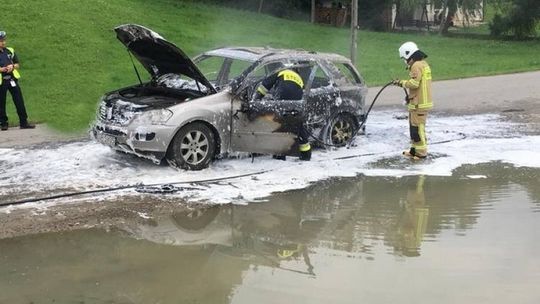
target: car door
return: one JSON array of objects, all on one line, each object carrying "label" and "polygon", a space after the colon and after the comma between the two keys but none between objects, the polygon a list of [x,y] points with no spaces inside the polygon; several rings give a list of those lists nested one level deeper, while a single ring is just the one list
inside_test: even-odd
[{"label": "car door", "polygon": [[311,72],[306,89],[305,97],[306,101],[306,120],[309,129],[317,128],[324,125],[330,115],[332,106],[340,96],[339,91],[336,86],[331,80],[326,71],[319,64],[315,64]]},{"label": "car door", "polygon": [[365,102],[364,97],[367,93],[367,88],[362,79],[354,67],[350,63],[344,62],[326,62],[327,69],[334,80],[335,87],[340,93],[340,102],[335,104],[336,109],[331,109],[331,115],[341,112],[348,112],[360,118],[365,112],[364,106]]},{"label": "car door", "polygon": [[260,82],[267,76],[274,72],[279,68],[279,64],[274,61],[256,69],[246,78],[241,86],[233,103],[233,118],[231,134],[231,147],[233,151],[239,151],[257,153],[284,154],[293,154],[296,150],[296,145],[297,129],[301,122],[304,104],[303,100],[267,100],[253,101],[252,96]]}]

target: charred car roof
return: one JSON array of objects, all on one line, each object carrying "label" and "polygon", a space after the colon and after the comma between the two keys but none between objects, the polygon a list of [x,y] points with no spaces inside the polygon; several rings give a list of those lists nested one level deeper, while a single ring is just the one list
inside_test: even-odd
[{"label": "charred car roof", "polygon": [[254,62],[264,58],[264,61],[269,61],[278,60],[284,58],[292,58],[301,60],[304,59],[321,59],[336,62],[349,62],[349,59],[341,55],[336,54],[316,52],[303,50],[285,49],[278,49],[266,47],[222,47],[224,48],[219,48],[205,52],[204,55],[225,57],[230,58]]}]

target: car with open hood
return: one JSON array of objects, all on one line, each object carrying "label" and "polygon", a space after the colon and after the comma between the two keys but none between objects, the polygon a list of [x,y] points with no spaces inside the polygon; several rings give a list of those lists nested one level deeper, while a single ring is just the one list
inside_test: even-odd
[{"label": "car with open hood", "polygon": [[[150,75],[150,80],[143,82],[134,63],[139,83],[107,93],[100,99],[96,119],[91,132],[97,141],[118,150],[149,158],[158,163],[164,160],[179,168],[198,170],[205,168],[215,159],[233,152],[244,152],[261,154],[298,155],[297,129],[304,123],[312,137],[313,144],[340,146],[350,141],[357,133],[365,114],[364,106],[367,88],[359,73],[349,60],[341,55],[300,50],[291,50],[256,47],[226,47],[207,51],[191,59],[179,48],[148,28],[133,23],[115,27],[117,38],[140,63]],[[253,97],[258,85],[266,77],[285,68],[294,68],[305,81],[303,100],[271,100],[271,96],[254,102]]]}]

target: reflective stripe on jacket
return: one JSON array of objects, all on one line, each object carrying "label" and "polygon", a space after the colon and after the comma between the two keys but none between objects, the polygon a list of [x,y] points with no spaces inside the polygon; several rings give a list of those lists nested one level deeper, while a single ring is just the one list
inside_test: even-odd
[{"label": "reflective stripe on jacket", "polygon": [[275,73],[269,76],[262,81],[257,90],[258,94],[264,96],[273,89],[273,96],[275,100],[298,100],[302,99],[304,83],[300,75],[293,71],[288,69]]},{"label": "reflective stripe on jacket", "polygon": [[[15,68],[12,72],[13,76],[15,79],[19,79],[20,78],[20,74],[18,70],[16,69]],[[14,58],[15,54],[14,48],[8,47],[5,48],[12,54],[12,58],[13,56]],[[4,78],[0,77],[0,86],[2,83],[3,79]]]},{"label": "reflective stripe on jacket", "polygon": [[283,80],[286,81],[291,81],[297,84],[300,88],[304,88],[304,84],[302,78],[296,72],[286,69],[288,70],[284,70],[278,73],[278,77],[283,77]]},{"label": "reflective stripe on jacket", "polygon": [[409,99],[408,110],[430,110],[433,106],[431,88],[432,76],[430,67],[426,61],[423,60],[414,62],[410,69],[410,80],[401,80],[400,85],[405,88],[409,89]]}]

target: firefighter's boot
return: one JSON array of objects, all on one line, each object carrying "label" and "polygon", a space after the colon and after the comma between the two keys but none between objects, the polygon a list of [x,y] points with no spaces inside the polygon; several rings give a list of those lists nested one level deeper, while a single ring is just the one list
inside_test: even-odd
[{"label": "firefighter's boot", "polygon": [[300,156],[300,160],[305,161],[310,161],[311,157],[311,147],[309,143],[305,143],[307,144],[300,144],[299,146]]},{"label": "firefighter's boot", "polygon": [[411,148],[408,150],[406,150],[401,153],[404,155],[404,156],[414,160],[419,160],[424,159],[428,156],[427,155],[418,153],[415,148]]}]

